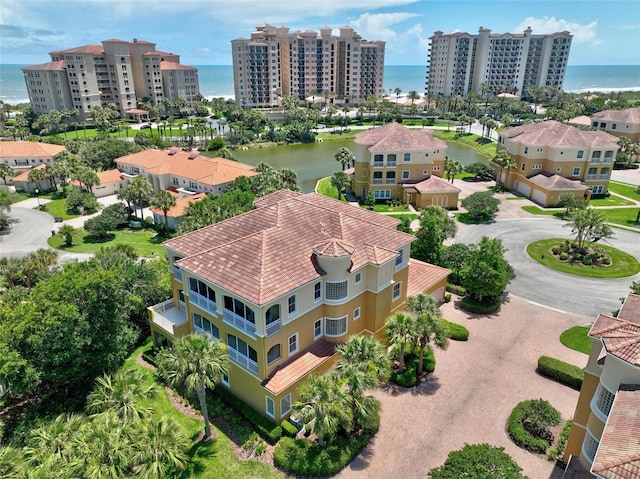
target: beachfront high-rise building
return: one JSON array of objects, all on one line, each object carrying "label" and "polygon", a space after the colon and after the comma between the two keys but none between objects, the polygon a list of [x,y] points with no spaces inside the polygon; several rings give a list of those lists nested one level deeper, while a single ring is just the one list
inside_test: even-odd
[{"label": "beachfront high-rise building", "polygon": [[102,41],[100,45],[86,45],[64,50],[50,52],[51,62],[22,68],[33,112],[42,114],[57,110],[76,109],[78,113],[76,119],[85,120],[91,117],[91,108],[114,103],[122,116],[137,108],[137,99],[146,99],[152,104],[159,104],[164,100],[184,99],[190,106],[199,94],[198,72],[196,68],[181,64],[179,55],[156,50],[154,43],[135,39],[131,42],[114,39]]},{"label": "beachfront high-rise building", "polygon": [[527,97],[527,87],[556,87],[562,90],[571,43],[572,35],[566,31],[545,35],[533,35],[530,27],[520,34],[492,34],[491,30],[481,27],[477,35],[461,32],[446,34],[437,30],[430,39],[426,83],[426,91],[432,95],[465,95],[472,91],[479,92],[482,84],[488,85],[494,95],[505,92]]},{"label": "beachfront high-rise building", "polygon": [[282,96],[291,95],[301,100],[320,101],[328,98],[335,99],[337,103],[356,103],[370,95],[381,97],[383,93],[383,81],[385,42],[381,41],[367,42],[349,26],[341,27],[338,36],[332,35],[332,28],[322,27],[319,33],[313,30],[290,32],[288,27],[264,24],[256,27],[250,38],[238,38],[231,41],[232,49],[235,99],[240,104],[250,106],[268,106],[276,104]]}]

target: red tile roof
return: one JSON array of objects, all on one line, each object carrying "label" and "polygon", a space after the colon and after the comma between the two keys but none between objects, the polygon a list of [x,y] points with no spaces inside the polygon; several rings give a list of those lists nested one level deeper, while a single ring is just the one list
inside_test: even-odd
[{"label": "red tile roof", "polygon": [[55,53],[69,53],[73,54],[77,53],[82,54],[104,54],[104,49],[103,45],[88,44],[90,45],[85,45],[64,50],[56,50]]},{"label": "red tile roof", "polygon": [[161,70],[192,70],[197,71],[197,68],[193,67],[194,66],[184,65],[179,63],[167,61],[162,61],[161,60],[160,65]]},{"label": "red tile roof", "polygon": [[629,294],[626,299],[617,317],[600,314],[590,329],[589,336],[601,340],[608,354],[611,354],[637,367],[640,367],[640,295]]},{"label": "red tile roof", "polygon": [[353,248],[350,270],[356,270],[367,264],[379,265],[396,257],[399,249],[412,241],[414,237],[396,230],[397,220],[313,193],[293,196],[274,193],[285,198],[274,204],[267,198],[260,203],[264,205],[257,209],[165,242],[165,246],[185,258],[177,262],[179,266],[257,305],[262,305],[296,288],[322,277],[324,273],[318,266],[313,249],[329,240],[339,241],[343,248]]},{"label": "red tile roof", "polygon": [[572,180],[555,174],[547,175],[540,173],[528,179],[533,183],[549,190],[565,190],[569,189],[582,190],[586,190],[586,185],[579,180]]},{"label": "red tile roof", "polygon": [[64,60],[59,60],[37,65],[32,65],[22,68],[22,71],[27,71],[31,70],[35,71],[50,70],[57,70],[55,71],[65,70],[66,64]]},{"label": "red tile roof", "polygon": [[601,477],[608,479],[640,479],[640,385],[621,385],[617,393],[601,438],[599,447],[592,466],[592,472],[596,473]]},{"label": "red tile roof", "polygon": [[[99,185],[104,185],[106,184],[120,181],[122,178],[122,173],[117,169],[112,169],[104,171],[97,173],[99,180]],[[76,180],[72,180],[71,183],[72,185],[81,186],[80,182]]]},{"label": "red tile roof", "polygon": [[406,182],[402,184],[403,188],[408,189],[412,188],[421,193],[459,193],[461,190],[448,182],[432,175],[428,178],[414,183],[412,182]]},{"label": "red tile roof", "polygon": [[507,129],[500,132],[500,136],[505,137],[526,145],[535,145],[557,147],[589,147],[618,148],[617,141],[619,140],[614,136],[602,131],[585,131],[570,125],[553,120],[550,120],[541,122],[528,124]]},{"label": "red tile roof", "polygon": [[[178,218],[184,216],[186,210],[191,203],[198,202],[204,199],[207,195],[203,193],[187,196],[176,199],[176,204],[167,211],[167,217]],[[164,217],[164,212],[159,208],[150,208],[150,211]]]},{"label": "red tile roof", "polygon": [[444,279],[450,274],[450,270],[414,259],[410,259],[409,264],[409,271],[407,289],[407,296],[413,296],[422,293],[430,293],[432,288],[438,283]]},{"label": "red tile roof", "polygon": [[607,121],[617,121],[623,123],[627,123],[636,124],[640,123],[640,107],[635,107],[622,110],[607,110],[596,113],[592,115],[592,120]]},{"label": "red tile roof", "polygon": [[29,182],[28,177],[29,173],[33,170],[38,170],[43,169],[47,166],[44,164],[40,164],[40,165],[25,171],[14,177],[12,179],[13,182]]},{"label": "red tile roof", "polygon": [[367,145],[369,151],[396,151],[400,150],[405,151],[431,149],[447,149],[447,144],[443,141],[433,137],[431,131],[427,129],[415,130],[410,129],[396,122],[391,122],[386,125],[368,130],[355,135],[355,143],[362,145]]},{"label": "red tile roof", "polygon": [[0,158],[27,158],[52,157],[67,149],[63,146],[45,143],[26,141],[0,141]]},{"label": "red tile roof", "polygon": [[262,386],[274,395],[278,394],[297,382],[306,375],[331,358],[335,352],[335,344],[324,339],[320,339],[312,344],[313,345],[301,352],[280,366],[268,377],[262,382]]}]

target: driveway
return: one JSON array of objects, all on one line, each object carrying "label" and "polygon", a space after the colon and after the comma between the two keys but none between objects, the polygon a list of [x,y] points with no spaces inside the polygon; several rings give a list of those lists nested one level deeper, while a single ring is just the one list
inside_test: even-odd
[{"label": "driveway", "polygon": [[370,445],[336,477],[341,479],[380,478],[424,479],[429,470],[444,463],[449,452],[467,444],[484,443],[504,447],[531,479],[560,478],[561,474],[550,461],[520,449],[512,443],[505,430],[507,419],[513,408],[521,400],[545,398],[568,419],[572,417],[578,397],[578,392],[538,375],[535,371],[539,355],[549,355],[583,367],[588,356],[564,347],[558,340],[560,333],[570,327],[587,323],[595,318],[577,316],[558,312],[509,296],[498,312],[489,316],[478,316],[461,311],[454,302],[443,305],[442,309],[446,319],[462,324],[470,330],[470,337],[468,342],[451,342],[447,351],[436,351],[437,365],[435,371],[420,388],[410,390],[394,387],[375,393],[382,403],[381,428]]},{"label": "driveway", "polygon": [[[557,237],[571,239],[571,229],[563,226],[567,222],[548,218],[524,218],[499,221],[487,224],[465,226],[455,237],[455,242],[476,243],[484,236],[501,239],[507,250],[505,256],[516,272],[517,276],[508,286],[507,291],[512,294],[557,310],[589,317],[594,317],[601,312],[610,312],[620,307],[620,298],[627,294],[632,281],[640,279],[640,274],[631,277],[615,279],[602,279],[582,277],[556,271],[541,265],[530,258],[526,252],[526,247],[530,242],[541,239]],[[616,228],[614,232],[616,237],[603,242],[634,256],[640,260],[640,234]]]}]

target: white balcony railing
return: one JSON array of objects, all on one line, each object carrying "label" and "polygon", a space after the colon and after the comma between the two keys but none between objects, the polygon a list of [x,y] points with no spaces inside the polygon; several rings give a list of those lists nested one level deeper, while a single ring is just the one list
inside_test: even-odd
[{"label": "white balcony railing", "polygon": [[395,184],[396,182],[395,178],[393,179],[386,179],[386,184]]},{"label": "white balcony railing", "polygon": [[396,161],[387,161],[387,167],[395,167],[396,165]]},{"label": "white balcony railing", "polygon": [[604,158],[603,163],[606,164],[610,164],[612,163],[612,159],[610,158]]},{"label": "white balcony railing", "polygon": [[179,267],[174,266],[174,277],[176,281],[178,281],[182,282],[182,273]]},{"label": "white balcony railing", "polygon": [[597,175],[593,174],[589,174],[591,175],[587,175],[587,180],[595,180]]},{"label": "white balcony railing", "polygon": [[604,180],[608,179],[609,178],[609,174],[607,173],[603,174],[601,174],[599,175],[599,179]]},{"label": "white balcony railing", "polygon": [[237,364],[254,375],[258,375],[258,367],[257,363],[238,351],[230,347],[228,349],[228,353],[230,360]]},{"label": "white balcony railing", "polygon": [[373,179],[373,184],[382,184],[382,179],[376,178]]},{"label": "white balcony railing", "polygon": [[278,319],[266,325],[266,332],[267,336],[271,336],[271,335],[275,334],[281,330],[281,321],[282,320]]},{"label": "white balcony railing", "polygon": [[236,314],[231,311],[224,309],[224,321],[240,330],[245,332],[253,336],[255,335],[255,324]]},{"label": "white balcony railing", "polygon": [[191,303],[196,305],[214,314],[217,314],[217,308],[216,303],[201,295],[191,290],[189,294],[189,298]]},{"label": "white balcony railing", "polygon": [[181,309],[176,309],[172,299],[171,299],[150,307],[152,314],[152,321],[159,326],[172,335],[175,336],[175,328],[186,323],[187,320],[186,315]]},{"label": "white balcony railing", "polygon": [[383,162],[379,161],[381,162],[374,162],[373,166],[376,167],[382,167],[384,166]]}]

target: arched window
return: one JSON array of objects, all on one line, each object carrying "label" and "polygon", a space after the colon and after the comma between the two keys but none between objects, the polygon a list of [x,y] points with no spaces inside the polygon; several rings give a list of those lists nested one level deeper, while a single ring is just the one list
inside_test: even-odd
[{"label": "arched window", "polygon": [[281,358],[281,344],[277,344],[270,348],[267,354],[267,358],[268,364],[270,364],[276,361]]}]

